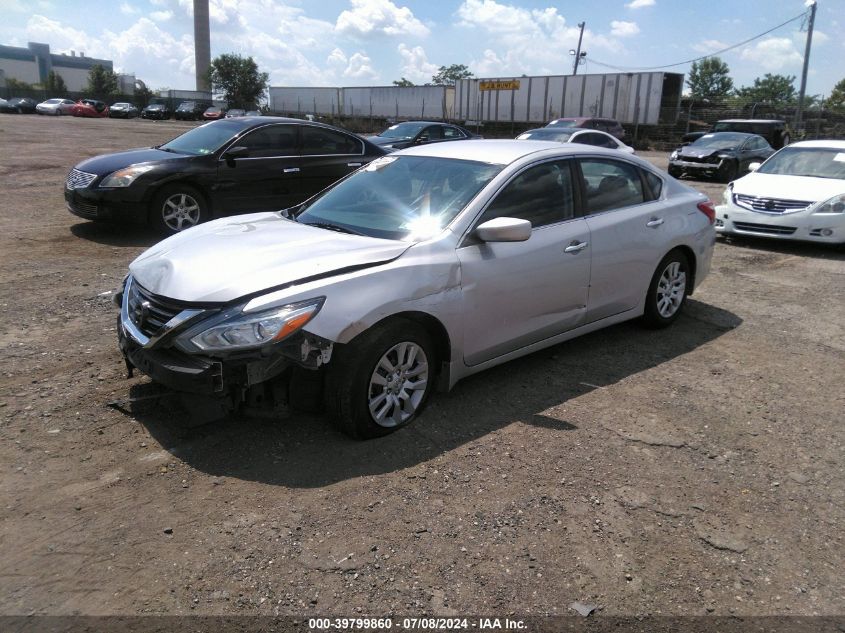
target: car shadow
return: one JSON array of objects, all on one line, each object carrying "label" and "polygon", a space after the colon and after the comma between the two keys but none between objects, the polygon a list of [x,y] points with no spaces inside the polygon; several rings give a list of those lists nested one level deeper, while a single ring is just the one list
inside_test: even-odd
[{"label": "car shadow", "polygon": [[97,222],[81,222],[70,226],[71,233],[77,237],[93,242],[109,246],[124,247],[134,247],[151,246],[161,240],[162,236],[150,228],[142,226],[130,226]]},{"label": "car shadow", "polygon": [[646,330],[634,321],[620,324],[535,353],[478,374],[460,382],[449,394],[434,393],[424,414],[409,427],[380,439],[363,442],[352,440],[341,434],[323,416],[294,414],[284,420],[248,418],[239,414],[197,427],[187,426],[192,415],[179,404],[179,396],[152,383],[137,384],[130,392],[133,401],[123,412],[143,424],[162,446],[195,469],[216,476],[230,477],[295,488],[318,487],[352,478],[382,474],[412,467],[516,422],[557,430],[563,433],[578,428],[578,421],[547,412],[581,395],[612,384],[693,351],[740,325],[741,319],[729,311],[691,299],[683,316],[668,330]]},{"label": "car shadow", "polygon": [[809,242],[789,241],[743,236],[732,235],[728,236],[720,236],[720,240],[729,245],[741,248],[751,248],[775,253],[841,261],[845,261],[845,245],[826,244]]}]

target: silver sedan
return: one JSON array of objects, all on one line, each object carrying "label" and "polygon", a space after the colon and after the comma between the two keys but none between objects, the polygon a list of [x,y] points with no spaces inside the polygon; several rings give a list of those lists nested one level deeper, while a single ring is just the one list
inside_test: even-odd
[{"label": "silver sedan", "polygon": [[289,398],[291,406],[314,406],[319,400],[344,432],[359,438],[378,437],[405,426],[419,415],[434,388],[448,390],[466,376],[597,329],[638,317],[651,327],[666,327],[681,315],[686,298],[709,272],[715,238],[713,206],[705,197],[638,158],[614,151],[548,142],[483,140],[428,145],[381,157],[298,207],[283,211],[219,219],[168,238],[137,257],[116,297],[121,307],[120,346],[129,365],[176,389],[216,399],[227,407]]}]

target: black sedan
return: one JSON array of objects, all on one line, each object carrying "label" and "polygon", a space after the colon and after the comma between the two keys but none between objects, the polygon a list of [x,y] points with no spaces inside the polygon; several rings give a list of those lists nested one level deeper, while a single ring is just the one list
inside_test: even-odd
[{"label": "black sedan", "polygon": [[171,113],[166,104],[162,103],[152,103],[143,108],[140,116],[145,119],[166,120],[170,119]]},{"label": "black sedan", "polygon": [[17,97],[18,98],[13,98],[0,104],[0,112],[5,113],[27,114],[31,114],[36,112],[37,103],[34,99]]},{"label": "black sedan", "polygon": [[109,107],[109,118],[125,118],[127,119],[139,116],[140,112],[138,108],[133,104],[126,102],[118,102]]},{"label": "black sedan", "polygon": [[437,142],[463,140],[480,138],[464,128],[457,125],[434,122],[420,121],[409,121],[394,125],[376,136],[366,137],[369,141],[390,151],[401,149],[413,146]]},{"label": "black sedan", "polygon": [[683,175],[698,176],[714,176],[724,182],[729,182],[746,173],[750,163],[763,161],[775,151],[764,138],[758,135],[738,132],[716,132],[706,134],[693,142],[676,149],[670,156],[668,171],[673,177],[679,178]]},{"label": "black sedan", "polygon": [[68,210],[85,219],[152,225],[164,234],[176,233],[212,218],[238,213],[279,210],[298,204],[359,167],[384,154],[384,150],[348,132],[323,124],[277,117],[245,117],[211,122],[197,127],[158,147],[139,149],[94,157],[77,164],[67,176],[64,193]]},{"label": "black sedan", "polygon": [[177,120],[192,120],[196,121],[201,119],[204,112],[209,108],[209,104],[195,101],[186,101],[179,104],[174,114],[174,118]]}]

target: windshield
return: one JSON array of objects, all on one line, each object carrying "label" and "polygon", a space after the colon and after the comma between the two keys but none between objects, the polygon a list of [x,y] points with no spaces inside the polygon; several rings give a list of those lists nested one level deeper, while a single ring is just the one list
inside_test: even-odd
[{"label": "windshield", "polygon": [[724,133],[717,134],[707,134],[698,139],[691,144],[692,147],[707,149],[726,149],[736,147],[742,144],[747,137],[745,134]]},{"label": "windshield", "polygon": [[231,122],[222,121],[213,122],[194,128],[158,148],[179,153],[195,155],[206,155],[214,153],[235,135],[243,129],[242,124]]},{"label": "windshield", "polygon": [[390,138],[409,139],[414,137],[426,124],[422,123],[399,123],[401,124],[393,125],[383,132],[378,136]]},{"label": "windshield", "polygon": [[566,142],[575,133],[563,130],[545,129],[539,129],[537,130],[530,130],[518,136],[517,139],[522,140],[532,139],[533,140],[542,140],[562,142]]},{"label": "windshield", "polygon": [[58,104],[62,102],[62,100],[60,99],[50,99],[45,102],[47,104]]},{"label": "windshield", "polygon": [[119,102],[112,105],[113,108],[122,108],[131,107],[129,103]]},{"label": "windshield", "polygon": [[296,216],[297,221],[379,238],[416,241],[431,237],[447,226],[484,186],[501,170],[503,166],[471,161],[430,157],[404,156],[385,156],[374,161],[315,200]]},{"label": "windshield", "polygon": [[799,176],[804,176],[845,180],[845,149],[823,148],[787,147],[776,153],[758,169],[758,173]]}]

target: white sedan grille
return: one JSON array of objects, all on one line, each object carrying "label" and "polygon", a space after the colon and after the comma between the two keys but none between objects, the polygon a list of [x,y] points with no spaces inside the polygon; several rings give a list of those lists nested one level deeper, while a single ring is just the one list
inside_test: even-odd
[{"label": "white sedan grille", "polygon": [[734,194],[734,200],[737,205],[746,209],[760,213],[779,214],[791,213],[803,210],[813,204],[811,201],[805,201],[757,197],[748,195],[738,194]]}]

